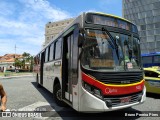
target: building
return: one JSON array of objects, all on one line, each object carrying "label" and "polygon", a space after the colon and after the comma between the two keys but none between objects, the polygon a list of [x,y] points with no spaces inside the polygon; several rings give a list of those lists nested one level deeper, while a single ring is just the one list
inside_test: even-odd
[{"label": "building", "polygon": [[[24,59],[23,55],[19,54],[5,54],[4,56],[0,56],[0,72],[5,72],[7,70],[15,70],[15,58],[16,58],[21,61]],[[25,64],[23,69],[22,66],[20,66],[16,65],[16,69],[19,69],[30,70],[30,67],[31,63],[30,62],[26,62],[25,60]]]},{"label": "building", "polygon": [[15,61],[15,58],[19,58],[18,59],[22,58],[22,55],[16,54],[17,55],[13,54],[5,54],[4,56],[0,56],[0,72],[2,72],[8,69],[15,69],[14,65]]},{"label": "building", "polygon": [[123,5],[123,17],[131,21],[137,25],[141,41],[141,49],[142,53],[159,52],[160,52],[160,16],[160,0],[123,0],[122,7]]},{"label": "building", "polygon": [[46,24],[45,29],[45,42],[43,46],[44,46],[48,43],[57,35],[67,26],[69,25],[67,24],[69,24],[75,19],[71,18],[69,19],[63,20],[55,22],[50,22]]}]

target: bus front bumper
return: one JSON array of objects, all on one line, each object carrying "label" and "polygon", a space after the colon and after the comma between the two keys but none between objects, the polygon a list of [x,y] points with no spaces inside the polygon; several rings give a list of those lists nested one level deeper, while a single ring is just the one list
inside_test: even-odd
[{"label": "bus front bumper", "polygon": [[141,97],[139,101],[137,101],[130,103],[125,104],[117,106],[108,107],[106,101],[99,98],[95,96],[87,91],[82,87],[82,93],[80,97],[80,102],[79,111],[82,112],[94,113],[97,112],[97,113],[99,112],[112,111],[126,108],[136,105],[140,104],[144,102],[146,98],[146,88],[145,86],[142,92]]}]

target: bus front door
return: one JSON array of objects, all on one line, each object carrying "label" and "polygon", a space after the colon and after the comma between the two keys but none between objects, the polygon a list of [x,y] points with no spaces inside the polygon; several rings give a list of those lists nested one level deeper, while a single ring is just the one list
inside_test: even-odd
[{"label": "bus front door", "polygon": [[63,98],[69,102],[70,103],[72,103],[73,98],[72,97],[72,80],[73,76],[72,71],[72,60],[73,62],[72,57],[73,57],[72,54],[73,38],[73,34],[71,34],[67,35],[64,39],[63,46],[63,59],[62,74],[62,98]]},{"label": "bus front door", "polygon": [[44,64],[45,52],[42,52],[41,55],[41,59],[40,63],[41,61],[40,66],[40,84],[43,85],[43,70]]}]

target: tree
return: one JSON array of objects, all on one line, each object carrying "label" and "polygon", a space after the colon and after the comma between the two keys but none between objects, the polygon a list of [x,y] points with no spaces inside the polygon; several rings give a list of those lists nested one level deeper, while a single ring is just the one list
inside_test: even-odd
[{"label": "tree", "polygon": [[30,56],[32,56],[28,53],[25,52],[22,54],[23,58],[22,63],[23,61],[23,69],[25,69],[26,62],[30,63]]},{"label": "tree", "polygon": [[26,52],[25,51],[22,55],[23,57],[23,61],[22,59],[23,65],[23,69],[25,69],[26,62],[27,63],[29,63],[30,67],[31,68],[27,70],[32,71],[33,67],[33,56]]},{"label": "tree", "polygon": [[31,56],[30,59],[31,63],[30,64],[30,71],[33,71],[33,58],[35,57]]},{"label": "tree", "polygon": [[17,58],[15,58],[15,61],[14,66],[16,66],[20,68],[23,66],[21,65],[23,65],[21,60]]},{"label": "tree", "polygon": [[28,69],[27,67],[28,71],[32,71],[33,69],[33,56],[26,52],[25,52],[22,54],[22,58],[15,58],[15,61],[14,66],[19,67],[21,69],[26,69],[25,66],[26,68],[26,63],[28,63]]}]

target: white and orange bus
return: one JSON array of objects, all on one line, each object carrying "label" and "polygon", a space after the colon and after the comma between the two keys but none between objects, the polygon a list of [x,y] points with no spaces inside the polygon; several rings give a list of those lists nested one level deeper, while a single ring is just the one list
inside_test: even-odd
[{"label": "white and orange bus", "polygon": [[102,13],[91,12],[87,12],[80,15],[69,25],[54,39],[40,52],[35,56],[34,60],[35,62],[34,69],[36,76],[36,81],[38,86],[42,86],[48,90],[53,93],[54,100],[58,105],[62,105],[67,104],[76,110],[82,112],[86,112],[91,111],[98,112],[111,111],[125,108],[140,104],[144,102],[146,98],[146,89],[144,85],[143,67],[141,62],[140,41],[136,25],[127,20],[120,17]]}]

